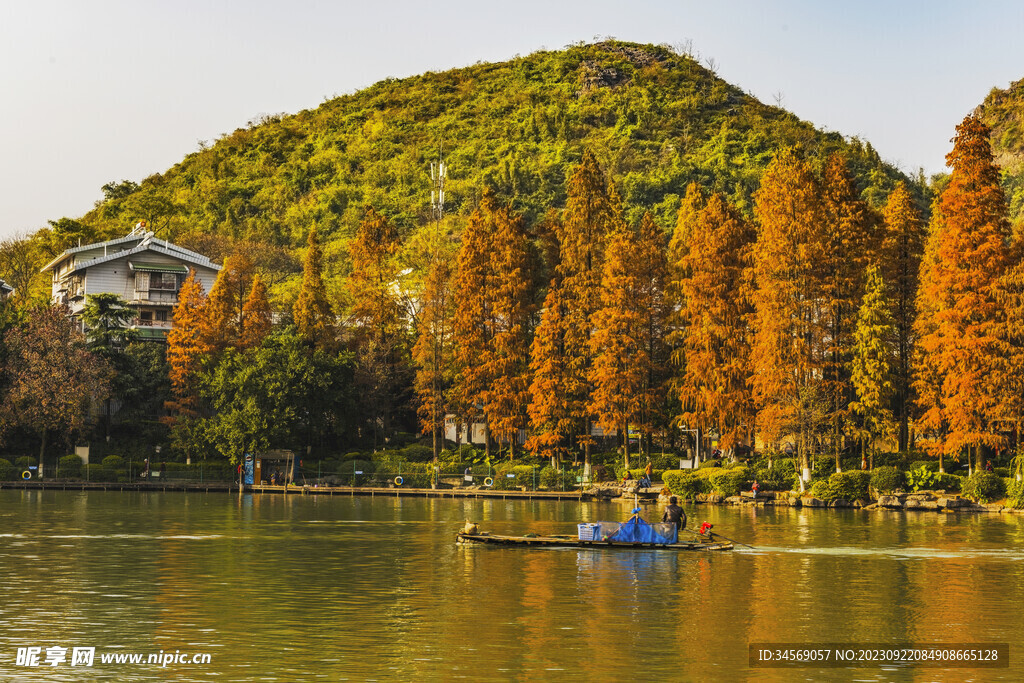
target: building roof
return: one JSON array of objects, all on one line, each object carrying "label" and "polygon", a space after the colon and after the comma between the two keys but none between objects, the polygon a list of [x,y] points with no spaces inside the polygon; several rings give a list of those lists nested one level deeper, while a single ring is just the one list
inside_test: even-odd
[{"label": "building roof", "polygon": [[0,293],[5,295],[10,293],[14,291],[14,288],[2,280],[0,280]]},{"label": "building roof", "polygon": [[132,272],[146,272],[169,273],[176,273],[187,274],[189,269],[185,266],[174,264],[163,264],[147,263],[135,261],[129,261],[129,267]]},{"label": "building roof", "polygon": [[[163,254],[189,263],[219,271],[222,267],[215,264],[207,257],[195,252],[154,237],[153,232],[135,233],[118,239],[67,249],[42,268],[40,272],[46,272],[76,254],[88,251],[136,242],[135,246],[117,251],[78,263],[70,272],[74,272],[127,256],[148,252]],[[179,271],[157,271],[161,272],[181,272]],[[136,270],[140,264],[136,263]]]}]

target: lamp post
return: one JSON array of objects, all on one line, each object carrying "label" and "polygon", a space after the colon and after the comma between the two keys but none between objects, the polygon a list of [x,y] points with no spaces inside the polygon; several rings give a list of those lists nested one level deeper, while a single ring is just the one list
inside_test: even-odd
[{"label": "lamp post", "polygon": [[695,455],[693,463],[693,469],[696,469],[700,462],[700,434],[699,429],[692,429],[680,428],[680,431],[685,433],[690,432],[694,433]]}]

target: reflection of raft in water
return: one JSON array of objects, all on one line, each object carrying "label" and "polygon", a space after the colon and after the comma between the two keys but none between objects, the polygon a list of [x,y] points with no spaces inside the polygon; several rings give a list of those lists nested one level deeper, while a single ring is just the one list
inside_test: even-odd
[{"label": "reflection of raft in water", "polygon": [[637,541],[581,540],[572,536],[515,536],[493,535],[485,533],[471,534],[459,532],[457,542],[463,544],[473,544],[477,543],[521,547],[562,547],[596,549],[646,549],[676,551],[699,551],[730,550],[734,547],[732,542],[703,539],[666,544]]},{"label": "reflection of raft in water", "polygon": [[604,522],[578,524],[578,537],[557,535],[543,536],[532,534],[520,536],[492,535],[488,533],[480,533],[476,525],[470,522],[458,535],[457,543],[478,543],[511,546],[542,547],[567,547],[604,549],[611,548],[634,549],[658,549],[682,551],[725,550],[733,549],[733,543],[726,540],[715,540],[714,534],[709,533],[705,535],[693,533],[696,538],[679,542],[675,524],[650,524],[639,517],[639,507],[626,523]]}]

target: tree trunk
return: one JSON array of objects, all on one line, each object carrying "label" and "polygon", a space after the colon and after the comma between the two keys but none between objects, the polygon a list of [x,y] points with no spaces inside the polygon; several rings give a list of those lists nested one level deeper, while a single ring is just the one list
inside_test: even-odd
[{"label": "tree trunk", "polygon": [[41,432],[41,445],[38,463],[38,479],[42,480],[44,477],[44,467],[45,451],[47,443],[47,430],[43,429]]},{"label": "tree trunk", "polygon": [[623,434],[624,435],[623,446],[624,461],[625,469],[628,471],[630,467],[630,460],[629,441],[628,424],[624,427]]}]

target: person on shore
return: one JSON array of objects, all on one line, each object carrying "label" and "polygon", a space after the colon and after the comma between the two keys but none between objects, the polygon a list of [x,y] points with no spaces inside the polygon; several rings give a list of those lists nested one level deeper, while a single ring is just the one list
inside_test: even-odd
[{"label": "person on shore", "polygon": [[622,484],[625,488],[628,484],[632,479],[629,470],[626,470],[622,482]]},{"label": "person on shore", "polygon": [[149,476],[150,468],[148,458],[144,460],[142,473],[140,474],[141,478],[148,478]]},{"label": "person on shore", "polygon": [[669,503],[664,512],[662,522],[667,523],[674,523],[677,527],[677,539],[678,537],[678,532],[686,528],[687,517],[683,509],[679,506],[677,497],[673,496],[669,498]]},{"label": "person on shore", "polygon": [[646,488],[651,487],[652,483],[651,479],[653,471],[652,464],[650,460],[648,460],[645,470],[645,474],[641,481],[641,487]]},{"label": "person on shore", "polygon": [[990,460],[986,461],[985,471],[992,474],[993,470],[994,472],[992,464]]},{"label": "person on shore", "polygon": [[752,485],[751,492],[752,490],[752,498],[756,499],[757,497],[758,492],[759,488],[759,485],[756,479],[754,479]]}]

